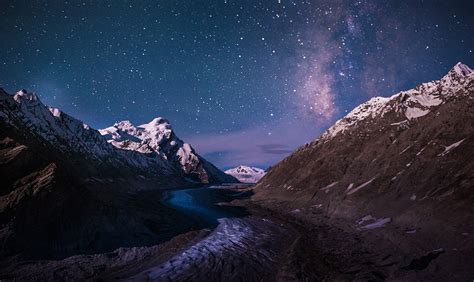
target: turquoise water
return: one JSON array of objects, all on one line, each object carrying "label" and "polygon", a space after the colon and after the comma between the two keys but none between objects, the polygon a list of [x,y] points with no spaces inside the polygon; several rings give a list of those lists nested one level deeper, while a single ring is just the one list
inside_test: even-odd
[{"label": "turquoise water", "polygon": [[168,196],[166,200],[167,204],[175,208],[199,217],[202,220],[212,223],[216,223],[218,219],[224,218],[239,217],[244,215],[243,208],[231,207],[223,205],[219,205],[219,203],[225,203],[237,198],[242,198],[243,195],[241,191],[217,188],[193,188],[189,189],[173,190],[168,192]]}]

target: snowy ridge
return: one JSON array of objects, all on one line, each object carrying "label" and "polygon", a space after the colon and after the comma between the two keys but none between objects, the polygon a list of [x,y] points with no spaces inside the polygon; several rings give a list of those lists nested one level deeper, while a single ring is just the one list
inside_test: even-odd
[{"label": "snowy ridge", "polygon": [[390,97],[375,97],[353,109],[350,113],[343,118],[339,120],[320,137],[325,142],[329,141],[340,133],[343,133],[362,121],[369,119],[373,119],[382,117],[388,113],[394,111],[400,114],[406,118],[403,122],[421,117],[430,113],[432,107],[439,106],[452,96],[458,95],[460,91],[464,89],[473,88],[474,74],[473,70],[461,63],[457,63],[444,77],[438,80],[419,85],[413,89],[400,92]]},{"label": "snowy ridge", "polygon": [[154,154],[163,159],[180,165],[181,170],[188,173],[194,170],[201,161],[191,146],[180,139],[176,137],[168,120],[158,117],[147,123],[136,127],[129,121],[122,121],[99,131],[112,145],[120,149],[135,151],[146,154]]},{"label": "snowy ridge", "polygon": [[204,183],[213,182],[237,182],[234,178],[230,177],[196,154],[192,147],[176,137],[168,121],[162,118],[155,118],[149,123],[135,127],[130,121],[123,121],[113,126],[99,131],[55,108],[45,106],[35,93],[30,93],[25,90],[18,91],[15,95],[11,95],[0,89],[0,120],[20,130],[26,130],[48,143],[68,157],[78,157],[114,167],[130,169],[135,168],[145,175],[155,175],[160,176],[167,175]]},{"label": "snowy ridge", "polygon": [[327,140],[331,139],[337,135],[337,134],[345,132],[348,129],[355,125],[360,121],[364,120],[367,118],[374,118],[378,116],[382,116],[386,113],[385,109],[388,103],[393,99],[397,97],[397,94],[389,98],[379,97],[375,97],[353,109],[350,113],[343,118],[339,120],[322,135],[322,139]]},{"label": "snowy ridge", "polygon": [[184,142],[176,136],[169,121],[161,117],[157,117],[148,123],[137,126],[133,125],[129,120],[119,122],[110,127],[98,131],[110,144],[119,149],[136,152],[156,159],[160,159],[170,165],[180,173],[206,183],[211,182],[236,182],[236,179],[227,175],[208,162],[197,154],[190,144]]},{"label": "snowy ridge", "polygon": [[42,104],[38,97],[35,93],[29,93],[25,90],[20,90],[12,97],[19,110],[6,113],[9,117],[19,119],[34,133],[40,136],[49,142],[55,144],[59,150],[65,152],[88,153],[97,158],[110,154],[113,149],[109,146],[102,146],[104,140],[98,132],[82,122],[66,114],[55,108],[49,108]]},{"label": "snowy ridge", "polygon": [[132,167],[139,169],[149,169],[149,173],[155,173],[159,172],[168,175],[173,174],[173,168],[162,159],[154,158],[133,152],[127,152],[123,150],[118,150],[108,143],[107,141],[99,132],[83,122],[70,116],[56,108],[48,107],[43,104],[35,93],[30,93],[23,89],[12,96],[3,91],[1,93],[2,102],[5,102],[0,109],[1,114],[6,122],[17,128],[16,122],[18,122],[26,127],[30,133],[41,138],[69,157],[80,155],[86,159],[90,159],[117,167],[121,166]]},{"label": "snowy ridge", "polygon": [[241,165],[239,165],[239,166],[232,169],[226,170],[225,173],[226,173],[233,176],[239,180],[240,182],[247,183],[255,183],[259,181],[265,174],[265,170],[256,167],[252,167]]}]

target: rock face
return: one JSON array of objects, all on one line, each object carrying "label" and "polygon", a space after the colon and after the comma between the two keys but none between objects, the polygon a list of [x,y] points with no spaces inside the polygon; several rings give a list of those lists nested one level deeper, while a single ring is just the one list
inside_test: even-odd
[{"label": "rock face", "polygon": [[145,245],[166,239],[166,226],[171,226],[179,217],[174,211],[160,204],[161,196],[158,188],[177,187],[190,187],[209,183],[238,182],[234,178],[224,173],[202,158],[188,145],[176,137],[169,124],[162,119],[156,119],[143,127],[136,127],[137,136],[123,134],[119,129],[114,133],[112,128],[106,129],[116,137],[109,140],[98,131],[57,109],[44,106],[36,95],[23,90],[11,95],[0,89],[0,231],[1,258],[19,254],[27,258],[46,258],[59,257],[79,253],[91,253],[112,250],[119,247]]},{"label": "rock face", "polygon": [[317,209],[331,218],[346,219],[361,229],[372,229],[392,226],[399,230],[416,233],[419,238],[429,238],[430,242],[438,242],[442,246],[450,241],[468,240],[467,234],[472,234],[474,225],[474,163],[471,159],[474,155],[474,73],[468,66],[459,63],[441,79],[419,85],[413,89],[401,92],[387,98],[376,97],[360,105],[326,131],[321,137],[299,149],[271,169],[255,188],[257,200],[269,200],[289,206],[299,211]]},{"label": "rock face", "polygon": [[246,183],[256,183],[265,175],[265,171],[262,169],[255,167],[251,167],[242,165],[238,165],[240,166],[225,171],[225,174],[226,173],[236,178],[241,182]]}]

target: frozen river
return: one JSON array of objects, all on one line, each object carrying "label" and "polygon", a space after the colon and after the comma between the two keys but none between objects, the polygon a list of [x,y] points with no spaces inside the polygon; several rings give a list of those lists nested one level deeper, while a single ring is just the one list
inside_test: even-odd
[{"label": "frozen river", "polygon": [[234,198],[246,197],[248,192],[244,192],[232,189],[210,188],[202,188],[170,191],[167,198],[167,203],[176,208],[188,212],[191,220],[200,220],[207,224],[216,224],[215,228],[207,237],[191,246],[168,261],[152,267],[138,274],[131,280],[138,280],[149,279],[159,281],[196,280],[240,280],[245,281],[266,279],[275,277],[278,263],[283,244],[291,234],[282,224],[276,223],[268,219],[249,215],[239,208],[227,206],[220,201],[228,201]]}]

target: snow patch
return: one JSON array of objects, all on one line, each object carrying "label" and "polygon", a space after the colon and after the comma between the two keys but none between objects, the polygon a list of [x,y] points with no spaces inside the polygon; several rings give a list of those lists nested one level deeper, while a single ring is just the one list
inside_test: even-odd
[{"label": "snow patch", "polygon": [[424,107],[430,107],[439,105],[444,101],[437,96],[431,95],[429,93],[417,94],[419,93],[415,94],[410,95],[409,101],[415,102]]},{"label": "snow patch", "polygon": [[392,126],[395,126],[404,124],[408,122],[408,120],[404,120],[402,121],[394,123],[391,123]]},{"label": "snow patch", "polygon": [[348,187],[348,190],[346,194],[349,195],[350,195],[356,192],[370,184],[372,181],[376,179],[376,177],[373,178],[366,182],[353,189],[349,189]]},{"label": "snow patch", "polygon": [[373,221],[377,219],[373,217],[374,216],[368,215],[366,216],[365,216],[359,220],[355,222],[359,225],[363,225],[362,224],[368,221]]},{"label": "snow patch", "polygon": [[347,191],[351,190],[354,185],[354,183],[350,183],[347,188],[346,191],[347,193]]},{"label": "snow patch", "polygon": [[474,71],[471,69],[466,65],[460,62],[459,62],[454,66],[453,70],[460,75],[465,76],[473,75]]},{"label": "snow patch", "polygon": [[61,115],[61,111],[57,108],[49,108],[50,111],[53,115],[54,116],[59,118]]},{"label": "snow patch", "polygon": [[426,146],[422,148],[416,155],[417,156],[419,156],[426,148]]},{"label": "snow patch", "polygon": [[382,219],[378,219],[373,223],[364,226],[361,228],[368,229],[374,229],[384,227],[386,224],[391,222],[391,218],[380,218]]},{"label": "snow patch", "polygon": [[361,220],[356,221],[357,225],[364,225],[360,227],[364,229],[373,229],[377,228],[384,227],[386,224],[391,222],[391,218],[384,218],[376,219],[378,218],[371,216],[373,215],[367,215],[360,219]]},{"label": "snow patch", "polygon": [[325,191],[326,193],[329,192],[329,189],[335,186],[338,182],[337,180],[336,182],[334,182],[320,189],[321,191]]},{"label": "snow patch", "polygon": [[405,152],[410,148],[413,146],[411,145],[408,146],[403,150],[399,153],[399,155],[403,154]]},{"label": "snow patch", "polygon": [[460,145],[465,139],[465,138],[448,146],[445,146],[444,152],[443,152],[437,155],[440,156],[444,156],[450,152],[452,150]]},{"label": "snow patch", "polygon": [[412,107],[408,108],[407,107],[405,114],[407,118],[411,120],[412,119],[418,118],[426,115],[431,111],[427,110],[423,110],[415,107],[411,108]]}]

